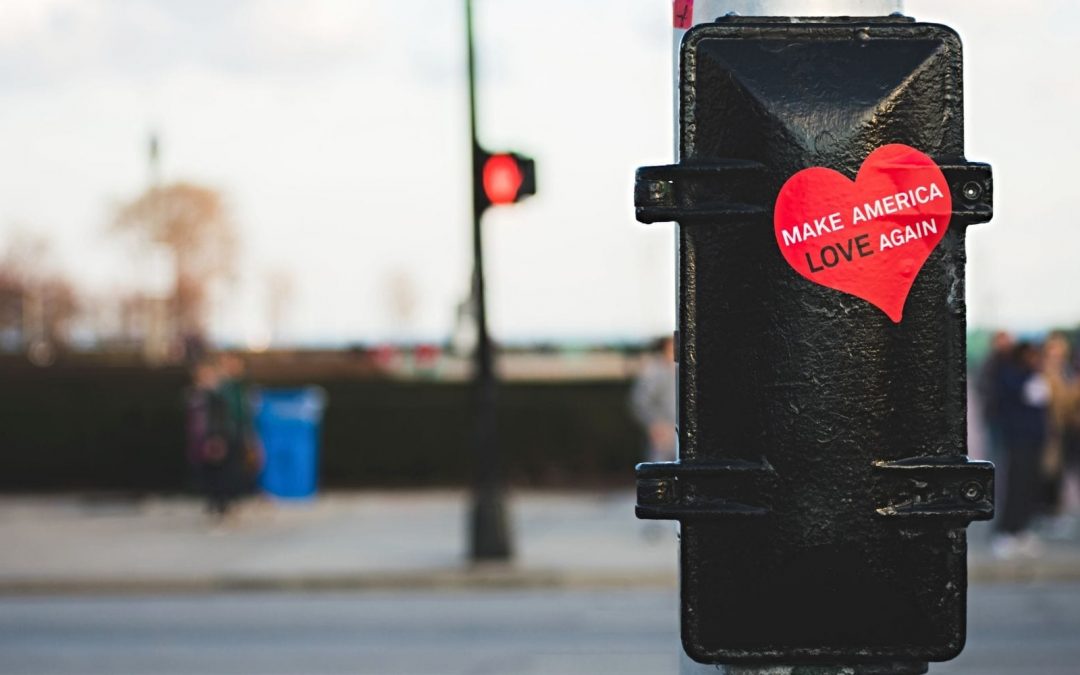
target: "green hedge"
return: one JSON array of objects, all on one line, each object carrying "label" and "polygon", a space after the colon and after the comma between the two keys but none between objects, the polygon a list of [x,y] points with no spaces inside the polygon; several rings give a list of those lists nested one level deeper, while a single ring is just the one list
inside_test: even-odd
[{"label": "green hedge", "polygon": [[[154,369],[131,366],[58,365],[46,369],[9,363],[0,366],[0,490],[121,490],[134,492],[183,490],[189,476],[184,457],[183,391],[188,379],[180,368]],[[322,435],[321,479],[323,487],[464,485],[468,481],[472,463],[467,385],[461,383],[415,382],[341,378],[310,382],[275,382],[273,386],[320,385],[329,394]],[[628,382],[505,383],[499,389],[499,442],[511,482],[538,486],[631,485],[633,464],[639,460],[644,441],[626,406]]]}]

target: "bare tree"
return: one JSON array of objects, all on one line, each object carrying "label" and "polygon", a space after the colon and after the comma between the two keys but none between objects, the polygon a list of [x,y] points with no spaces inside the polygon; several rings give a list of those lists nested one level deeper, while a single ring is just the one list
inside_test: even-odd
[{"label": "bare tree", "polygon": [[26,347],[36,343],[55,345],[68,343],[70,323],[80,311],[80,303],[72,284],[61,275],[50,270],[49,260],[51,249],[48,238],[20,231],[12,235],[0,257],[0,331],[15,337],[17,342]]},{"label": "bare tree", "polygon": [[0,336],[5,344],[10,340],[22,343],[24,287],[18,276],[8,269],[0,261]]},{"label": "bare tree", "polygon": [[163,246],[170,250],[175,259],[175,276],[172,304],[177,333],[182,336],[204,334],[209,289],[214,281],[231,277],[235,270],[237,234],[222,195],[212,188],[184,182],[152,187],[136,199],[118,208],[112,223],[112,229],[117,232],[135,234],[146,246]]}]

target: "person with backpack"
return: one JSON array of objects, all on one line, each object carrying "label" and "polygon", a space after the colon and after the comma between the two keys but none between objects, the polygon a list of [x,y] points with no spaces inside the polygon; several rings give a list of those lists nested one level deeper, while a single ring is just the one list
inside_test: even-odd
[{"label": "person with backpack", "polygon": [[193,370],[193,384],[187,395],[186,407],[187,427],[187,455],[194,468],[198,481],[198,485],[207,498],[207,511],[219,521],[225,517],[232,503],[240,493],[241,471],[241,457],[234,444],[230,442],[230,427],[227,401],[220,391],[221,377],[217,367],[213,361],[205,359],[195,363]]}]

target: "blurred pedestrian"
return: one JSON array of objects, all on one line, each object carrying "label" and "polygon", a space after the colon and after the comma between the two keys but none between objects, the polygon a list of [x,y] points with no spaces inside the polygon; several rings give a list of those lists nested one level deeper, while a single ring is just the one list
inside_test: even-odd
[{"label": "blurred pedestrian", "polygon": [[246,376],[246,363],[240,355],[235,353],[223,353],[218,361],[222,378],[218,388],[226,407],[226,418],[227,440],[233,453],[239,457],[241,475],[237,478],[242,483],[237,487],[243,492],[252,493],[256,491],[258,483],[258,477],[263,465],[263,454],[260,440],[255,429],[252,405],[253,389]]},{"label": "blurred pedestrian", "polygon": [[1007,331],[996,331],[991,338],[991,350],[984,362],[977,378],[977,392],[979,397],[980,409],[986,432],[986,457],[996,463],[1004,465],[1004,456],[998,395],[998,386],[1001,368],[1009,361],[1014,344],[1012,336]]},{"label": "blurred pedestrian", "polygon": [[1031,521],[1037,507],[1042,460],[1047,439],[1047,417],[1050,398],[1050,388],[1041,368],[1041,354],[1035,346],[1027,342],[1020,342],[1013,348],[1010,358],[998,369],[994,393],[1006,468],[1003,508],[995,523],[996,535],[993,541],[993,552],[997,557],[1037,556],[1042,548],[1031,529]]},{"label": "blurred pedestrian", "polygon": [[1043,369],[1050,391],[1048,434],[1042,465],[1047,491],[1048,512],[1051,516],[1048,531],[1053,537],[1066,538],[1073,534],[1080,486],[1080,453],[1080,383],[1075,365],[1071,358],[1071,346],[1065,333],[1056,330],[1048,337],[1044,347]]},{"label": "blurred pedestrian", "polygon": [[204,358],[193,365],[193,384],[188,393],[186,410],[187,423],[188,459],[192,462],[198,476],[198,484],[206,496],[208,512],[217,519],[224,518],[233,500],[237,495],[239,468],[238,456],[230,446],[227,404],[220,391],[221,374],[216,363]]},{"label": "blurred pedestrian", "polygon": [[654,342],[652,353],[648,358],[634,384],[631,393],[631,407],[636,418],[646,432],[649,445],[647,455],[649,461],[673,461],[676,457],[676,438],[675,427],[677,403],[676,380],[676,365],[674,359],[674,345],[672,337],[663,337]]}]

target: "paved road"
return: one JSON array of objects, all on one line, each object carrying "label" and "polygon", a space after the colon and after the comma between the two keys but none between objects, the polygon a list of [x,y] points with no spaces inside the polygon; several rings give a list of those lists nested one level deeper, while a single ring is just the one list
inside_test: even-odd
[{"label": "paved road", "polygon": [[[153,498],[129,501],[89,500],[76,496],[0,497],[0,592],[25,589],[119,591],[135,587],[145,590],[295,587],[299,584],[375,587],[411,587],[417,583],[438,584],[443,577],[469,576],[465,558],[467,494],[457,491],[331,493],[309,503],[250,502],[224,527],[212,527],[199,501],[188,498]],[[677,558],[675,527],[654,525],[658,536],[642,537],[646,525],[634,517],[635,493],[619,491],[606,493],[519,492],[511,499],[517,550],[514,568],[506,571],[536,585],[550,579],[612,584],[624,580],[675,585]],[[1073,565],[1080,570],[1080,555]]]},{"label": "paved road", "polygon": [[[173,596],[61,596],[0,598],[0,672],[7,674],[221,674],[305,674],[439,675],[588,674],[652,675],[676,673],[677,600],[672,590],[542,591],[504,591],[324,593],[245,593]],[[957,662],[933,667],[932,674],[1061,675],[1080,673],[1080,584],[1031,586],[999,585],[975,587],[971,596],[969,647]]]},{"label": "paved road", "polygon": [[[150,592],[317,588],[410,589],[421,586],[491,585],[601,587],[675,586],[677,582],[677,543],[673,524],[638,521],[634,516],[635,492],[568,493],[515,491],[510,502],[517,548],[513,567],[478,574],[465,560],[467,494],[457,491],[332,493],[306,503],[249,502],[225,527],[212,527],[197,499],[152,497],[132,501],[70,495],[31,497],[0,496],[0,594],[32,590],[52,592]],[[1003,563],[987,555],[987,523],[976,523],[971,529],[970,575],[978,581],[1080,581],[1080,537],[1067,541],[1048,541],[1046,554],[1038,560]]]}]

